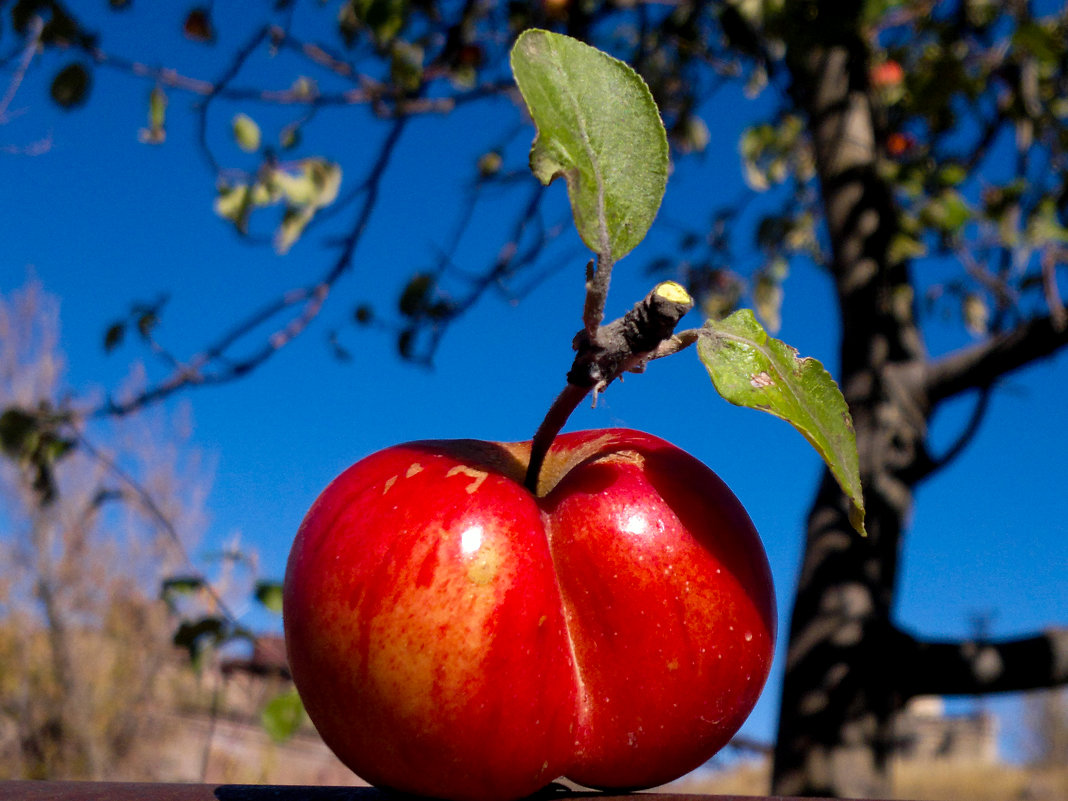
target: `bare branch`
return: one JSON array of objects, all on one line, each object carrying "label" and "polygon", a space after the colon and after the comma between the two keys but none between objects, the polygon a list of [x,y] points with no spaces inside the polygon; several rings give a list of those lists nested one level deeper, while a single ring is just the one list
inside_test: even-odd
[{"label": "bare branch", "polygon": [[913,483],[918,483],[947,467],[960,456],[974,439],[987,415],[990,407],[990,400],[993,393],[994,386],[988,386],[980,389],[980,393],[969,419],[955,441],[941,456],[935,457],[927,453],[918,459],[915,468],[909,471],[909,480]]},{"label": "bare branch", "polygon": [[1063,262],[1068,254],[1068,249],[1061,247],[1053,248],[1048,246],[1043,252],[1041,258],[1041,271],[1043,292],[1054,328],[1058,330],[1064,330],[1068,325],[1068,314],[1058,288],[1056,272],[1059,262]]},{"label": "bare branch", "polygon": [[[116,460],[108,456],[90,442],[83,433],[77,431],[76,435],[79,447],[85,453],[100,464],[132,492],[140,505],[157,524],[163,529],[184,565],[194,575],[200,576],[200,571],[195,568],[192,558],[184,544],[174,524],[158,505],[150,492],[139,482],[121,467]],[[205,580],[203,586],[212,602],[223,616],[234,625],[238,625],[238,619],[209,581]]]},{"label": "bare branch", "polygon": [[[165,398],[184,388],[226,383],[238,379],[259,366],[306,329],[318,314],[334,286],[351,266],[355,252],[377,203],[382,180],[397,144],[406,126],[408,117],[397,118],[382,144],[364,184],[364,196],[351,229],[342,242],[338,256],[323,276],[313,283],[291,290],[237,323],[216,342],[175,370],[160,382],[123,401],[109,400],[94,412],[93,416],[124,416]],[[281,326],[275,329],[257,349],[238,359],[230,358],[229,353],[241,340],[294,306],[299,308]]]},{"label": "bare branch", "polygon": [[927,396],[932,406],[967,391],[988,386],[1012,372],[1054,354],[1068,343],[1068,329],[1058,327],[1051,315],[1028,320],[1013,329],[991,337],[984,341],[934,360],[927,366],[925,380]]},{"label": "bare branch", "polygon": [[4,124],[10,119],[8,110],[24,78],[39,44],[39,40],[43,26],[43,22],[40,16],[35,16],[30,25],[26,39],[26,44],[22,52],[20,60],[10,80],[6,91],[0,101],[0,124]]},{"label": "bare branch", "polygon": [[1020,639],[1001,641],[975,640],[959,642],[922,641],[903,634],[905,648],[899,663],[907,672],[903,679],[902,690],[908,695],[932,694],[937,695],[969,695],[1023,691],[1068,684],[1068,628],[1053,628],[1041,634]]},{"label": "bare branch", "polygon": [[583,318],[586,333],[591,342],[595,342],[604,316],[604,312],[613,264],[611,256],[606,253],[599,253],[595,268],[587,270],[586,297]]}]

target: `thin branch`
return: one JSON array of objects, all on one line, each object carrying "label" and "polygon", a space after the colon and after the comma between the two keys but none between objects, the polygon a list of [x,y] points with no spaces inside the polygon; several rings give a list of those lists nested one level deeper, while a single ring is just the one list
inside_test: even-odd
[{"label": "thin branch", "polygon": [[219,78],[213,83],[204,101],[197,110],[198,124],[198,139],[201,151],[216,174],[220,173],[221,167],[213,156],[208,141],[208,110],[213,100],[219,97],[221,92],[225,92],[228,85],[238,74],[246,62],[270,35],[271,27],[266,25],[255,32],[243,46],[237,50],[229,65]]},{"label": "thin branch", "polygon": [[[236,380],[258,367],[305,330],[317,316],[334,286],[351,266],[355,251],[376,206],[384,174],[407,123],[407,118],[400,118],[395,121],[382,145],[366,180],[364,197],[348,235],[343,240],[336,260],[318,281],[289,291],[239,322],[214,343],[159,383],[124,401],[109,400],[93,412],[93,416],[124,416],[165,398],[184,388],[195,386],[216,385]],[[300,309],[281,326],[268,335],[260,347],[242,358],[233,360],[226,355],[239,341],[293,306]],[[218,368],[213,372],[208,369],[214,366]]]},{"label": "thin branch", "polygon": [[910,483],[919,483],[947,467],[961,455],[977,434],[989,410],[994,387],[986,386],[979,389],[979,396],[967,422],[955,441],[941,456],[935,457],[928,454],[918,460],[914,469],[908,471]]},{"label": "thin branch", "polygon": [[4,124],[9,120],[8,109],[23,81],[27,71],[38,48],[40,35],[43,29],[43,21],[40,16],[34,16],[27,31],[26,44],[22,52],[21,57],[13,75],[8,84],[7,90],[0,100],[0,124]]},{"label": "thin branch", "polygon": [[1059,329],[1050,315],[1028,320],[1013,329],[991,337],[984,341],[934,360],[927,366],[925,380],[927,396],[932,406],[967,391],[988,386],[1010,373],[1054,354],[1068,343],[1068,329]]},{"label": "thin branch", "polygon": [[[201,572],[195,567],[192,559],[173,523],[156,503],[150,492],[126,471],[113,459],[98,449],[80,432],[76,432],[75,436],[82,451],[102,465],[124,485],[132,491],[142,507],[149,515],[165,532],[186,568],[199,577]],[[209,581],[205,580],[202,585],[219,612],[233,625],[238,626],[237,617],[214,588]]]},{"label": "thin branch", "polygon": [[1055,329],[1064,330],[1068,325],[1068,314],[1058,288],[1056,272],[1058,265],[1058,261],[1063,261],[1068,254],[1068,249],[1061,247],[1046,247],[1041,256],[1041,270],[1043,294],[1050,313],[1050,317]]},{"label": "thin branch", "polygon": [[598,253],[596,268],[587,267],[586,296],[583,317],[585,332],[591,342],[596,341],[599,329],[604,318],[604,313],[613,265],[612,257],[607,253]]},{"label": "thin branch", "polygon": [[1007,641],[973,640],[960,642],[924,641],[902,633],[902,641],[896,650],[900,655],[899,664],[903,672],[901,689],[908,695],[970,695],[1024,691],[1068,684],[1068,628],[1055,628],[1034,636]]}]

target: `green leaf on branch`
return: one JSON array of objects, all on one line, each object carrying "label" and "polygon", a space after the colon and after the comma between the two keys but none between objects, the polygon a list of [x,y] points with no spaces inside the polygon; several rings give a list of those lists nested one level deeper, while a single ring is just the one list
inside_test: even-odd
[{"label": "green leaf on branch", "polygon": [[234,139],[240,149],[249,153],[256,152],[260,147],[262,136],[258,124],[250,117],[243,113],[239,113],[232,119],[232,131]]},{"label": "green leaf on branch", "polygon": [[177,612],[180,597],[192,595],[205,587],[205,580],[199,576],[173,576],[165,579],[161,582],[160,597],[172,612]]},{"label": "green leaf on branch", "polygon": [[816,359],[799,357],[793,348],[767,334],[750,310],[742,309],[721,320],[711,320],[705,324],[697,344],[699,356],[720,395],[732,404],[766,411],[792,424],[818,451],[851,502],[850,522],[859,533],[864,533],[864,508],[855,433],[846,402],[834,380]]},{"label": "green leaf on branch", "polygon": [[87,98],[91,84],[91,78],[89,72],[82,64],[76,63],[68,65],[55,75],[50,90],[53,101],[62,108],[69,110],[84,103]]},{"label": "green leaf on branch", "polygon": [[33,415],[17,407],[9,407],[0,414],[0,447],[5,455],[13,459],[22,459],[37,448],[40,436],[40,425],[38,419]]},{"label": "green leaf on branch", "polygon": [[567,36],[531,28],[518,38],[511,52],[511,68],[537,130],[530,156],[531,170],[545,186],[558,176],[565,177],[576,226],[584,243],[596,253],[618,261],[644,238],[659,208],[665,189],[668,170],[668,145],[664,128],[651,93],[641,77],[625,63]]},{"label": "green leaf on branch", "polygon": [[264,729],[275,742],[283,742],[295,734],[303,720],[304,710],[301,700],[295,688],[290,689],[272,698],[266,705],[261,714],[261,723]]},{"label": "green leaf on branch", "polygon": [[281,613],[283,606],[283,585],[279,582],[275,581],[261,580],[256,583],[254,593],[256,600],[268,610],[277,613]]}]

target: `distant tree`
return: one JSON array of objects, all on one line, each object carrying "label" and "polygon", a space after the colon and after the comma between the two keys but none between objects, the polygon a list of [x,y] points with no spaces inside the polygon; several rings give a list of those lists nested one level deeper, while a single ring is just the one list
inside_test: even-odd
[{"label": "distant tree", "polygon": [[[1068,345],[1068,314],[1062,300],[1068,231],[1068,106],[1068,11],[1027,2],[923,2],[916,0],[631,3],[585,2],[504,3],[354,0],[310,8],[279,1],[211,79],[189,75],[107,51],[107,21],[91,33],[60,2],[22,0],[9,6],[6,65],[54,70],[52,97],[64,107],[80,104],[114,71],[142,79],[150,92],[146,144],[165,140],[167,97],[180,92],[199,96],[200,147],[219,188],[216,211],[250,238],[272,206],[281,210],[271,242],[282,253],[307,232],[348,215],[319,274],[267,306],[225,323],[216,343],[181,357],[153,339],[158,309],[140,308],[107,332],[112,346],[131,328],[171,368],[140,394],[102,404],[95,414],[120,416],[184,388],[236,379],[261,364],[307,327],[349,271],[410,120],[511,93],[504,55],[519,30],[534,25],[564,30],[630,61],[647,78],[672,137],[678,171],[708,140],[700,109],[721,85],[741,81],[771,109],[740,141],[743,167],[757,200],[710,197],[693,225],[661,267],[683,277],[707,314],[719,316],[747,297],[773,328],[784,299],[783,279],[790,264],[808,260],[826,269],[835,287],[841,339],[839,379],[855,420],[868,513],[868,538],[853,535],[843,497],[828,475],[814,500],[807,523],[805,556],[793,609],[774,770],[776,793],[885,795],[895,713],[912,695],[1014,691],[1068,683],[1068,633],[1062,628],[1012,641],[927,642],[893,619],[898,560],[917,488],[960,456],[985,421],[992,396],[1005,378]],[[448,325],[493,288],[522,286],[544,268],[553,228],[537,186],[504,157],[521,118],[513,113],[497,147],[472,167],[475,191],[458,192],[455,239],[405,287],[395,321],[366,306],[352,308],[358,323],[391,326],[402,357],[427,362]],[[367,112],[379,120],[382,137],[360,153],[354,191],[339,191],[340,165],[304,150],[297,132],[325,115]],[[479,193],[491,189],[515,208],[515,222],[490,264],[476,276],[456,270],[449,255],[477,219]],[[243,108],[231,121],[233,140],[259,161],[253,169],[229,170],[211,147],[209,110],[224,102]],[[951,400],[971,396],[975,411],[954,445],[937,454],[928,439],[931,417]],[[971,335],[971,343],[952,352],[928,353],[924,334],[948,309]],[[295,80],[283,90],[256,85],[256,59],[280,52],[293,60]],[[179,21],[192,48],[221,39],[207,5]],[[293,112],[269,149],[252,110],[273,104]],[[955,277],[937,283],[926,279],[926,265],[952,263]],[[755,219],[756,242],[737,241],[746,215]],[[338,327],[330,341],[343,357],[350,334]]]},{"label": "distant tree", "polygon": [[[64,359],[59,343],[58,301],[32,280],[22,288],[0,296],[0,407],[7,410],[0,419],[0,441],[8,458],[0,462],[0,563],[4,564],[0,588],[0,720],[11,737],[0,747],[2,772],[7,778],[98,778],[119,773],[157,719],[154,709],[162,668],[173,662],[169,613],[157,594],[162,578],[188,568],[188,550],[202,523],[205,471],[198,454],[182,442],[181,415],[161,416],[162,408],[89,432],[82,424],[46,425],[60,410],[66,388]],[[36,424],[20,414],[22,409],[34,409]]]}]

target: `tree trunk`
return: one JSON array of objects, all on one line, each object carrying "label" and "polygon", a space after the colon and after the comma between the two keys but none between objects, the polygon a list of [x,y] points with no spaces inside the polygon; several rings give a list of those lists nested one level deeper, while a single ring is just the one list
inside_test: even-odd
[{"label": "tree trunk", "polygon": [[867,538],[858,537],[849,524],[848,505],[831,475],[826,472],[808,517],[806,545],[791,623],[773,773],[775,794],[856,797],[890,796],[888,760],[894,746],[894,716],[909,698],[919,694],[962,694],[1021,690],[1068,682],[1068,632],[1062,629],[1012,642],[924,643],[896,627],[892,619],[900,542],[913,502],[913,488],[938,467],[926,449],[927,424],[936,405],[965,390],[988,389],[998,377],[1068,344],[1068,331],[1040,318],[976,347],[933,361],[927,358],[913,314],[913,293],[907,264],[890,262],[890,246],[898,226],[891,188],[877,175],[877,131],[869,93],[867,52],[859,34],[858,3],[818,2],[816,18],[798,22],[786,47],[794,102],[806,115],[821,188],[842,329],[840,382],[854,419],[867,514]]},{"label": "tree trunk", "polygon": [[840,17],[822,28],[823,41],[806,38],[789,57],[796,99],[806,113],[820,179],[842,325],[840,382],[854,418],[867,513],[868,538],[860,538],[850,527],[846,502],[833,479],[826,473],[808,519],[806,547],[792,618],[774,768],[775,793],[864,797],[889,795],[887,760],[893,741],[892,718],[902,700],[895,689],[895,633],[891,621],[900,536],[913,500],[908,474],[922,448],[929,411],[919,392],[926,358],[912,315],[912,297],[907,266],[888,262],[889,246],[897,226],[891,191],[876,174],[876,132],[867,90],[867,58],[850,19]]}]

